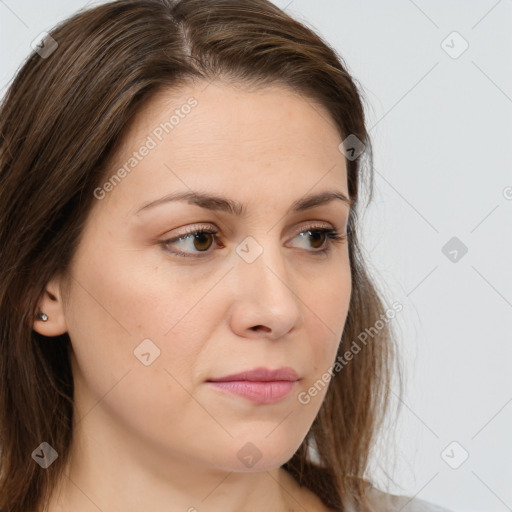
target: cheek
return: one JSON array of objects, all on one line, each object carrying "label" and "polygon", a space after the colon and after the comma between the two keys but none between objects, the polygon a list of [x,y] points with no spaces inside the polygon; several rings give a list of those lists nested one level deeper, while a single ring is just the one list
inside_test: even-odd
[{"label": "cheek", "polygon": [[[73,270],[73,281],[69,302],[65,314],[75,359],[73,371],[75,378],[79,416],[86,414],[90,421],[103,410],[107,410],[122,423],[154,439],[158,432],[168,431],[172,420],[186,414],[193,405],[186,390],[193,388],[193,371],[206,331],[199,328],[193,305],[199,300],[200,289],[195,290],[176,279],[175,286],[169,286],[165,280],[148,276],[148,268],[143,265],[136,267],[118,257],[101,258],[101,266],[97,265],[98,258],[89,253],[87,258],[80,260]],[[183,293],[184,288],[188,290],[188,295]],[[88,411],[97,411],[89,416]]]},{"label": "cheek", "polygon": [[70,311],[81,325],[87,320],[87,325],[105,332],[115,333],[135,343],[139,338],[162,338],[177,328],[207,292],[209,284],[204,275],[204,280],[199,272],[192,273],[167,263],[158,253],[159,248],[139,250],[118,248],[114,242],[90,250],[84,249],[81,257],[74,266],[75,290],[74,304],[80,304],[80,311]]},{"label": "cheek", "polygon": [[323,279],[320,288],[316,288],[314,294],[310,293],[309,299],[305,302],[308,306],[305,310],[307,314],[311,355],[310,364],[310,372],[301,389],[301,393],[298,397],[298,401],[311,414],[316,415],[326,394],[331,381],[337,354],[339,347],[349,308],[351,292],[351,274],[349,265],[337,267],[335,271],[331,272],[328,279]]},{"label": "cheek", "polygon": [[335,272],[329,273],[328,277],[322,281],[321,286],[316,288],[314,293],[309,292],[309,298],[305,302],[308,306],[307,310],[311,323],[310,331],[312,334],[311,338],[318,344],[317,351],[322,354],[323,361],[334,358],[339,345],[345,324],[349,308],[351,293],[351,275],[349,266],[341,267]]},{"label": "cheek", "polygon": [[[211,326],[219,321],[216,311],[220,311],[220,302],[217,290],[211,290],[212,284],[203,273],[196,268],[193,272],[166,265],[162,260],[156,261],[152,256],[153,251],[117,250],[115,243],[108,246],[95,245],[93,250],[84,245],[81,253],[72,268],[72,284],[70,300],[65,312],[68,330],[81,371],[96,387],[97,393],[105,392],[129,370],[152,369],[163,372],[162,378],[163,386],[171,378],[165,368],[185,385],[191,380],[191,369],[201,350],[202,345],[211,335]],[[142,361],[151,363],[145,366]]]}]

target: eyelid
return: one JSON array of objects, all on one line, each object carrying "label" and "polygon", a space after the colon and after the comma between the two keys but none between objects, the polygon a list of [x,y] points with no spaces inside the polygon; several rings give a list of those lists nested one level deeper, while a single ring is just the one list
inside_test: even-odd
[{"label": "eyelid", "polygon": [[310,229],[314,229],[319,228],[319,229],[326,228],[330,228],[337,229],[332,224],[325,221],[308,221],[304,224],[301,224],[299,228],[295,231],[295,236],[301,233]]},{"label": "eyelid", "polygon": [[[219,232],[220,230],[214,224],[210,223],[200,223],[196,224],[189,225],[184,227],[182,231],[181,231],[166,240],[175,240],[181,237],[187,236],[189,234],[204,230],[205,231],[211,230],[212,231]],[[170,235],[166,235],[167,237]]]},{"label": "eyelid", "polygon": [[[199,231],[211,231],[218,235],[221,230],[214,224],[210,223],[199,223],[186,226],[183,230],[170,237],[166,235],[165,242],[174,241],[180,238]],[[297,228],[294,232],[294,237],[303,232],[315,228],[332,228],[336,229],[337,228],[327,221],[314,220],[312,221],[306,221]]]},{"label": "eyelid", "polygon": [[[200,258],[209,256],[214,250],[201,251],[197,252],[190,252],[176,251],[168,249],[167,245],[177,242],[181,238],[185,238],[190,235],[200,232],[211,234],[217,247],[226,247],[221,243],[219,243],[219,229],[215,224],[209,223],[201,223],[187,226],[183,231],[179,232],[174,236],[161,241],[160,244],[166,251],[177,256],[195,258]],[[334,243],[346,240],[347,236],[342,231],[337,229],[332,223],[326,221],[315,220],[308,221],[300,225],[294,232],[292,240],[302,233],[318,230],[324,233],[328,239],[324,242],[325,248],[320,250],[306,250],[305,253],[318,254],[329,252],[333,249]]]}]

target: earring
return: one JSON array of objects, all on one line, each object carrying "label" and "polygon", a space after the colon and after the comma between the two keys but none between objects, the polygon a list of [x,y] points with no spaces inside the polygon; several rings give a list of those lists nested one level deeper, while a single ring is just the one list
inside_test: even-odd
[{"label": "earring", "polygon": [[48,320],[48,316],[44,313],[40,313],[36,316],[38,316],[38,318],[44,322],[46,322]]}]

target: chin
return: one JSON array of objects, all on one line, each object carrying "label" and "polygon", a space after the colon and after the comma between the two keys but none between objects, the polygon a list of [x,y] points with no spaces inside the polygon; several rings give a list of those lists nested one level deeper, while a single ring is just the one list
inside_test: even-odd
[{"label": "chin", "polygon": [[[276,432],[279,427],[274,431],[269,429],[256,435],[238,436],[231,439],[228,443],[231,447],[224,450],[220,453],[216,463],[217,467],[227,471],[240,472],[257,472],[270,470],[281,467],[285,463],[290,460],[301,444],[303,437],[299,437],[296,432],[290,432],[284,428],[280,435]],[[231,457],[225,458],[228,453],[232,453]]]}]

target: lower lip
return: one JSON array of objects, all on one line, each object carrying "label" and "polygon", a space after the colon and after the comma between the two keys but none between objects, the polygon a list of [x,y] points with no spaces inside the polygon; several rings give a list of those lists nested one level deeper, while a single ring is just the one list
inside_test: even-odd
[{"label": "lower lip", "polygon": [[295,385],[296,381],[245,381],[208,382],[212,385],[217,388],[243,397],[260,404],[268,404],[276,402],[287,396]]}]

